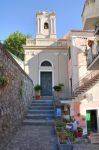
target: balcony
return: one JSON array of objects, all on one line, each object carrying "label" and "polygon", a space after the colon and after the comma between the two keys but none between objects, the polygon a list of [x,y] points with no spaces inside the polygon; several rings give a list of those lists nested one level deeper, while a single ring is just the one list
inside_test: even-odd
[{"label": "balcony", "polygon": [[92,48],[91,46],[87,53],[87,66],[88,70],[99,70],[99,38],[96,38],[92,46]]},{"label": "balcony", "polygon": [[56,47],[67,47],[67,41],[63,39],[53,39],[55,40],[51,39],[36,39],[34,40],[30,38],[26,40],[26,46],[43,46],[47,47],[45,46]]},{"label": "balcony", "polygon": [[96,23],[99,21],[99,0],[86,0],[83,10],[82,14],[83,28],[85,30],[94,30],[95,28]]}]

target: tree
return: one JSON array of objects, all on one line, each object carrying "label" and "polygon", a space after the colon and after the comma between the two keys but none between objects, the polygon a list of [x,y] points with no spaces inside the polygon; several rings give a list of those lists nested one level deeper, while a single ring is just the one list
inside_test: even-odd
[{"label": "tree", "polygon": [[26,42],[26,38],[28,37],[20,32],[15,32],[11,34],[10,34],[8,38],[4,41],[4,44],[5,48],[13,54],[15,55],[22,60],[24,60],[24,53],[23,44],[27,43]]}]

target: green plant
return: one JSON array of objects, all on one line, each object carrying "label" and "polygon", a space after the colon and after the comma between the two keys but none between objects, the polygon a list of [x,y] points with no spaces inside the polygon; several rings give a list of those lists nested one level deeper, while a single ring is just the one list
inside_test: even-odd
[{"label": "green plant", "polygon": [[61,120],[57,120],[57,118],[55,121],[56,131],[59,132],[63,131],[65,127],[64,121],[63,123]]},{"label": "green plant", "polygon": [[24,53],[23,44],[27,43],[26,42],[27,35],[24,34],[20,32],[13,32],[15,33],[11,33],[8,38],[4,41],[4,47],[10,52],[22,60],[24,60]]},{"label": "green plant", "polygon": [[9,82],[8,81],[7,77],[3,76],[0,76],[0,87],[5,86],[7,86],[5,85]]},{"label": "green plant", "polygon": [[35,97],[36,99],[40,99],[41,92],[42,88],[40,85],[35,85],[34,87],[35,93]]},{"label": "green plant", "polygon": [[62,87],[60,85],[56,85],[52,88],[54,88],[54,90],[58,92],[62,90]]},{"label": "green plant", "polygon": [[53,86],[54,90],[58,92],[62,90],[62,87],[65,85],[63,83],[59,83],[59,84],[54,86],[54,88]]},{"label": "green plant", "polygon": [[99,40],[97,40],[97,44],[99,47]]},{"label": "green plant", "polygon": [[87,46],[86,48],[84,54],[86,57],[88,54]]},{"label": "green plant", "polygon": [[65,129],[64,132],[65,136],[69,138],[71,142],[72,140],[72,143],[75,139],[75,137],[72,131],[71,133],[69,130]]},{"label": "green plant", "polygon": [[41,89],[42,89],[40,85],[36,85],[35,84],[34,89],[36,92],[41,91]]},{"label": "green plant", "polygon": [[63,143],[63,144],[67,144],[67,143],[66,139]]},{"label": "green plant", "polygon": [[58,127],[57,125],[56,130],[58,132],[60,132],[64,129],[62,127]]},{"label": "green plant", "polygon": [[83,129],[79,127],[77,128],[78,132],[83,132]]},{"label": "green plant", "polygon": [[99,26],[99,22],[97,22],[96,25]]}]

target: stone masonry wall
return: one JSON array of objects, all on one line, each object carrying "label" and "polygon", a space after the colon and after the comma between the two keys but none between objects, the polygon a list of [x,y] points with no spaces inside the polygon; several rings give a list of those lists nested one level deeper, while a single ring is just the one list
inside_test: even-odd
[{"label": "stone masonry wall", "polygon": [[28,107],[32,100],[33,94],[33,83],[32,81],[27,75],[16,62],[9,53],[4,49],[2,45],[0,45],[0,78],[3,76],[6,80],[7,81],[3,83],[5,84],[0,84],[0,150],[3,150],[3,146],[8,142],[13,134],[15,129],[16,129],[23,119]]}]

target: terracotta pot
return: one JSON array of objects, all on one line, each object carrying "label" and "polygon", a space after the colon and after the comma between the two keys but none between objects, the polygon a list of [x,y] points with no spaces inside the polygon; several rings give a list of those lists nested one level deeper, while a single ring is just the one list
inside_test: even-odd
[{"label": "terracotta pot", "polygon": [[91,40],[89,40],[88,43],[89,47],[93,47],[92,46],[94,42]]},{"label": "terracotta pot", "polygon": [[78,135],[78,131],[75,131],[74,135],[77,139]]},{"label": "terracotta pot", "polygon": [[36,95],[36,100],[40,100],[40,96],[38,95]]}]

